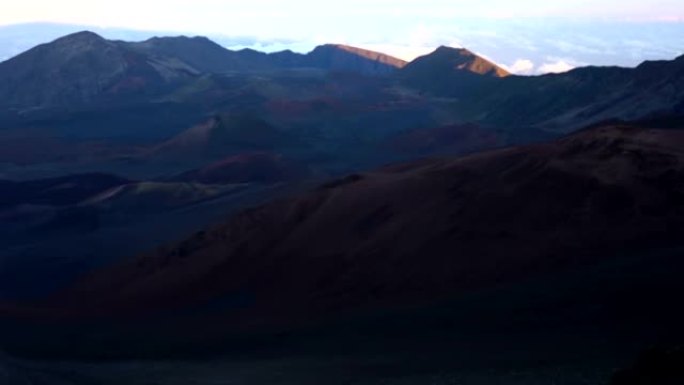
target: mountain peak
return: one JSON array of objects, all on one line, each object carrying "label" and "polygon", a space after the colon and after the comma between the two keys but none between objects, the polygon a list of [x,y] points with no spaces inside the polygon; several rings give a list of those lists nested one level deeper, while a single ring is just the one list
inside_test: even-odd
[{"label": "mountain peak", "polygon": [[213,43],[213,41],[208,38],[204,36],[193,36],[179,35],[177,36],[155,36],[147,40],[147,42],[155,43],[162,42],[167,42],[171,41],[180,42],[209,42]]},{"label": "mountain peak", "polygon": [[380,52],[370,50],[348,45],[340,44],[332,44],[336,49],[340,50],[364,57],[365,58],[378,61],[392,66],[398,68],[404,67],[408,63],[405,61]]},{"label": "mountain peak", "polygon": [[330,43],[317,46],[311,53],[318,52],[329,52],[340,51],[349,53],[373,60],[385,60],[389,65],[391,61],[397,68],[402,67],[407,63],[402,60],[383,53],[349,45],[336,43]]},{"label": "mountain peak", "polygon": [[74,33],[61,37],[54,42],[61,43],[72,43],[76,42],[81,43],[85,43],[100,42],[107,41],[103,37],[91,31],[86,30]]},{"label": "mountain peak", "polygon": [[482,75],[486,75],[494,77],[504,77],[510,75],[507,71],[477,54],[465,48],[457,48],[444,46],[440,46],[432,54],[438,56],[450,61],[450,64],[453,64],[455,69],[465,70]]},{"label": "mountain peak", "polygon": [[131,43],[107,40],[92,31],[81,31],[35,47],[1,64],[0,71],[0,83],[8,86],[0,91],[0,100],[14,108],[40,108],[61,106],[86,105],[97,102],[104,98],[126,98],[130,95],[137,95],[156,90],[172,81],[189,78],[197,72],[194,68],[171,55],[154,54],[154,61],[151,54],[145,51],[143,43]]},{"label": "mountain peak", "polygon": [[417,58],[405,68],[410,72],[437,72],[442,73],[465,72],[473,74],[499,78],[509,76],[510,73],[486,59],[465,48],[457,48],[445,46],[440,46],[430,54]]},{"label": "mountain peak", "polygon": [[351,70],[352,69],[357,72],[368,74],[387,74],[404,67],[407,63],[400,59],[378,52],[351,46],[342,44],[327,44],[318,46],[312,51],[306,55],[314,66],[323,68]]},{"label": "mountain peak", "polygon": [[[341,50],[351,52],[375,52],[373,51],[367,50],[357,47],[345,44],[335,43],[326,43],[315,47],[314,51],[317,50]],[[378,55],[382,53],[376,52]]]},{"label": "mountain peak", "polygon": [[205,36],[189,36],[181,35],[177,36],[153,37],[141,43],[144,46],[154,47],[159,49],[170,50],[187,49],[191,47],[203,49],[224,50],[226,49]]},{"label": "mountain peak", "polygon": [[465,48],[447,46],[445,45],[441,45],[432,53],[449,54],[457,54],[467,56],[477,56],[472,52]]}]

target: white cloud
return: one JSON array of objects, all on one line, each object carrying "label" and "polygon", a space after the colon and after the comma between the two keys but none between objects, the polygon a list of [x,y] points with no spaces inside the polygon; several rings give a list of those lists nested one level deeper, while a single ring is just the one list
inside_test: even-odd
[{"label": "white cloud", "polygon": [[531,60],[525,59],[517,59],[511,66],[503,65],[502,66],[511,73],[525,75],[532,74],[536,65]]},{"label": "white cloud", "polygon": [[557,60],[559,61],[544,63],[539,67],[538,72],[542,74],[549,73],[560,73],[569,71],[577,67],[573,65],[564,60]]},{"label": "white cloud", "polygon": [[380,52],[388,54],[406,61],[413,61],[416,57],[426,55],[435,50],[436,47],[432,45],[420,45],[412,46],[408,45],[392,44],[387,43],[385,44],[360,44],[351,44],[362,48]]},{"label": "white cloud", "polygon": [[407,61],[411,61],[420,56],[426,55],[434,51],[437,47],[442,45],[457,48],[463,48],[463,44],[459,38],[455,37],[453,33],[431,26],[427,26],[423,24],[419,24],[405,30],[400,34],[379,39],[363,40],[355,40],[349,39],[343,43],[381,52],[394,56]]}]

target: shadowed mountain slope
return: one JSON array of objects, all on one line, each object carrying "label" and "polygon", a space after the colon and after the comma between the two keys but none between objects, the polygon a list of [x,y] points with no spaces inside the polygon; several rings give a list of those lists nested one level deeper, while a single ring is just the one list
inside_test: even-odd
[{"label": "shadowed mountain slope", "polygon": [[493,126],[509,125],[515,127],[538,127],[549,131],[568,132],[587,125],[611,119],[633,120],[649,118],[680,116],[684,115],[684,59],[680,57],[671,61],[645,62],[636,68],[600,67],[583,67],[565,73],[531,77],[509,76],[496,83],[479,88],[467,98],[462,98],[455,108],[463,114],[464,119],[474,121]]},{"label": "shadowed mountain slope", "polygon": [[405,66],[408,62],[381,53],[349,46],[345,45],[328,44],[317,47],[310,53],[306,55],[306,60],[312,67],[342,71],[347,71],[370,75],[389,74]]},{"label": "shadowed mountain slope", "polygon": [[128,43],[129,46],[143,52],[163,56],[175,57],[199,71],[205,73],[218,73],[233,70],[247,70],[264,69],[264,64],[251,63],[238,52],[230,51],[216,43],[205,37],[194,37],[178,36],[176,37],[155,37],[139,43]]},{"label": "shadowed mountain slope", "polygon": [[466,49],[440,46],[433,53],[419,57],[407,65],[403,73],[411,76],[426,75],[431,72],[437,73],[441,75],[446,75],[450,72],[455,73],[463,72],[492,77],[505,77],[511,75],[506,70]]},{"label": "shadowed mountain slope", "polygon": [[198,159],[218,160],[228,155],[253,150],[270,150],[283,147],[292,142],[292,137],[253,114],[227,114],[212,117],[200,124],[186,130],[154,148],[150,156],[171,159],[177,158],[181,161],[189,159]]},{"label": "shadowed mountain slope", "polygon": [[91,32],[81,32],[60,38],[53,42],[41,45],[0,64],[0,107],[5,108],[30,109],[56,106],[71,107],[90,102],[104,95],[131,94],[149,93],[170,82],[177,81],[196,75],[197,71],[185,63],[175,58],[165,57],[152,57],[128,48],[125,44],[106,40]]},{"label": "shadowed mountain slope", "polygon": [[63,296],[63,307],[76,306],[78,313],[130,314],[154,312],[224,298],[245,297],[244,306],[225,308],[234,324],[253,324],[300,320],[345,310],[435,300],[468,291],[615,258],[624,253],[680,245],[684,214],[684,132],[612,126],[588,130],[553,143],[507,149],[454,159],[431,160],[395,166],[333,182],[307,194],[248,210],[234,217],[222,225],[196,234],[187,240],[95,274]]},{"label": "shadowed mountain slope", "polygon": [[510,75],[506,70],[466,49],[454,48],[442,46],[431,53],[417,58],[402,69],[399,75],[408,85],[438,94],[444,94],[465,97],[470,93],[488,85],[496,83],[495,79],[503,78]]}]

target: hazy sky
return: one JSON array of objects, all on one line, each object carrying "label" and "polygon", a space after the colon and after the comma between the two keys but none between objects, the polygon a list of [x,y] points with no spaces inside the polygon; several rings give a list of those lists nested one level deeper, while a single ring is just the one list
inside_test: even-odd
[{"label": "hazy sky", "polygon": [[[670,58],[684,52],[684,0],[478,0],[348,0],[336,2],[305,0],[175,0],[155,1],[133,0],[22,0],[18,1],[0,0],[6,4],[0,12],[0,26],[36,22],[54,22],[84,26],[121,29],[208,35],[228,46],[246,46],[269,51],[287,48],[305,51],[317,44],[329,42],[350,44],[384,51],[406,59],[428,52],[438,45],[466,46],[520,73],[535,73],[562,70],[585,64],[612,65],[634,65],[645,59]],[[15,43],[16,49],[26,49],[22,44]],[[109,30],[99,29],[107,37]]]},{"label": "hazy sky", "polygon": [[355,28],[357,22],[364,24],[372,20],[378,30],[394,30],[406,21],[430,22],[436,20],[464,17],[487,17],[500,18],[523,17],[574,17],[613,18],[637,20],[684,20],[684,7],[681,0],[514,0],[348,0],[336,2],[313,0],[166,0],[162,1],[124,0],[28,0],[12,1],[2,0],[7,3],[0,15],[0,24],[40,21],[49,21],[158,30],[189,30],[207,33],[231,33],[250,34],[261,33],[269,35],[311,33],[310,27],[319,27],[324,34],[343,26]]}]

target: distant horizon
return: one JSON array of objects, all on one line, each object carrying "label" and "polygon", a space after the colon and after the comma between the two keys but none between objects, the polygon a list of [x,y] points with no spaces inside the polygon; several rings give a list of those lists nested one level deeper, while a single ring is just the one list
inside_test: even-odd
[{"label": "distant horizon", "polygon": [[[672,60],[684,54],[684,42],[675,38],[680,30],[684,35],[684,23],[672,21],[658,22],[628,21],[600,21],[592,22],[585,20],[559,21],[549,24],[548,20],[537,19],[540,25],[524,28],[520,27],[520,21],[499,20],[483,27],[491,28],[491,31],[468,29],[466,25],[479,22],[480,20],[461,20],[461,34],[469,38],[460,39],[441,37],[427,37],[419,44],[414,43],[405,46],[370,42],[341,40],[314,41],[306,40],[298,41],[284,37],[279,39],[264,39],[254,36],[207,34],[190,31],[169,31],[135,29],[55,22],[35,22],[0,25],[0,61],[6,60],[37,45],[50,42],[62,36],[81,31],[91,31],[111,40],[142,41],[152,37],[197,36],[206,37],[227,49],[236,50],[248,48],[267,53],[289,50],[300,53],[306,53],[322,44],[342,44],[380,52],[407,61],[430,53],[440,46],[468,49],[515,74],[530,75],[565,72],[574,68],[589,66],[609,66],[634,67],[646,60]],[[636,26],[630,33],[644,36],[641,40],[630,36],[610,42],[602,40],[597,32],[612,32],[608,35],[618,36],[609,28],[615,24]],[[580,26],[585,30],[586,35],[576,28],[577,34],[575,41],[566,41],[562,39],[541,39],[536,32],[550,25],[550,35],[567,33],[568,28]],[[625,50],[613,49],[612,44],[623,44],[631,49]],[[502,30],[516,30],[520,36],[496,32]],[[515,43],[505,45],[505,49],[495,49],[508,40]],[[649,44],[648,38],[654,39],[654,44]],[[590,45],[605,47],[601,50]]]}]

